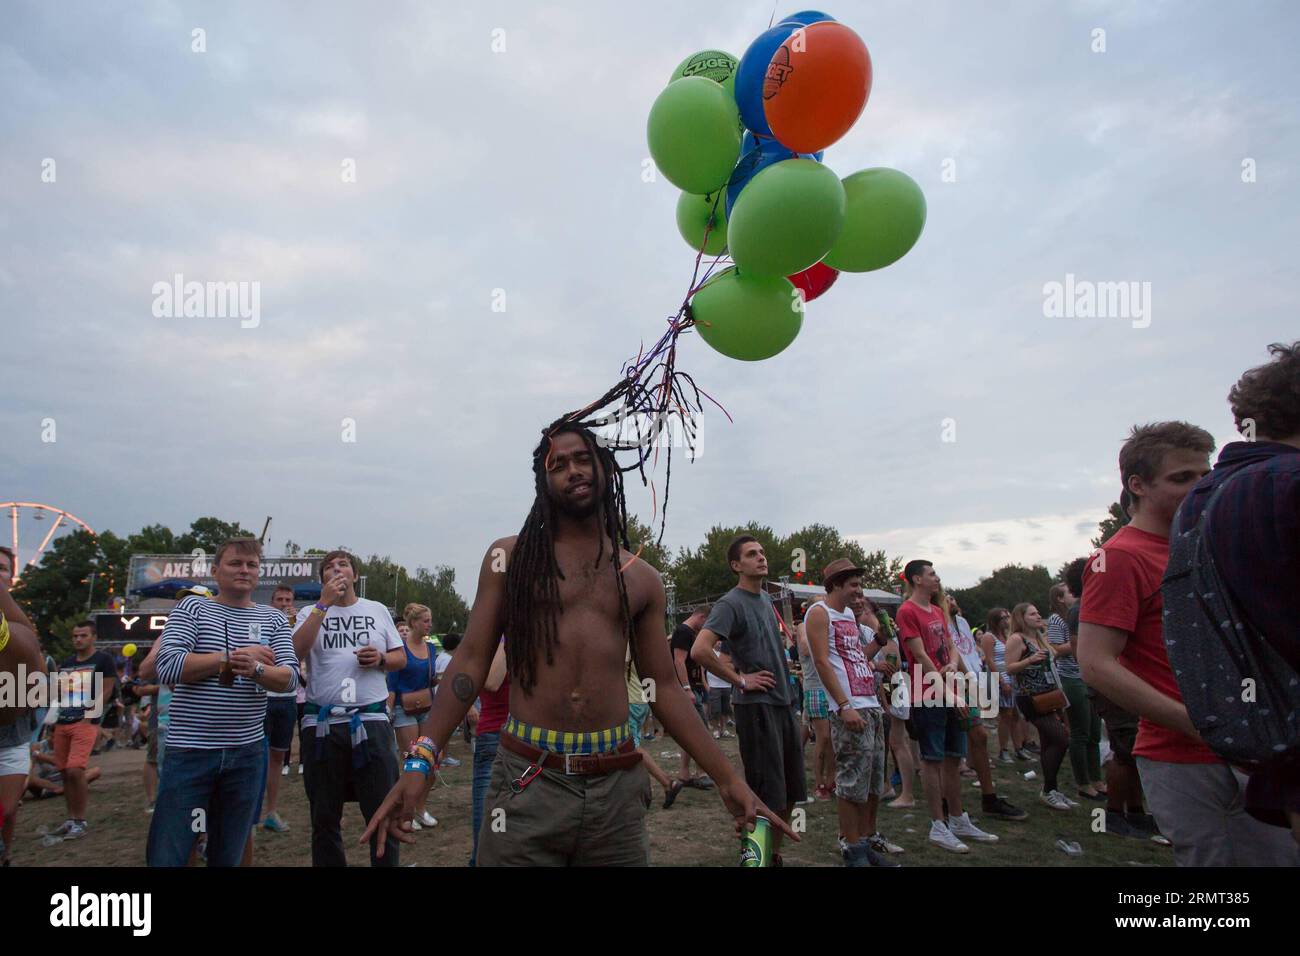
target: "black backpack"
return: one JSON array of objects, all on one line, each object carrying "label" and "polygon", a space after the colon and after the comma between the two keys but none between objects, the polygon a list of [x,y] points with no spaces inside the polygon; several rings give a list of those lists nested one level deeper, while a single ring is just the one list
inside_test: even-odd
[{"label": "black backpack", "polygon": [[[1240,611],[1221,578],[1211,554],[1208,535],[1216,500],[1235,478],[1233,474],[1212,492],[1195,526],[1180,534],[1171,535],[1168,565],[1162,583],[1164,639],[1169,660],[1191,720],[1206,744],[1225,760],[1248,765],[1266,761],[1300,747],[1300,675],[1274,650],[1266,636],[1259,632]],[[1254,680],[1253,701],[1244,700],[1244,680]]]}]

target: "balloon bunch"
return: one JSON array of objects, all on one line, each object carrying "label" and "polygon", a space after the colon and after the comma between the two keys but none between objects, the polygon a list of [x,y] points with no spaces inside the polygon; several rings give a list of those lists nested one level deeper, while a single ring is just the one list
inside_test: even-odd
[{"label": "balloon bunch", "polygon": [[[714,349],[737,360],[763,360],[783,351],[800,332],[805,304],[828,290],[841,272],[869,272],[892,264],[912,249],[924,226],[927,205],[919,186],[903,172],[885,168],[864,169],[842,179],[821,163],[825,149],[842,138],[860,117],[870,93],[873,67],[866,46],[853,30],[824,13],[806,10],[786,18],[757,37],[739,60],[723,51],[706,50],[683,60],[649,112],[648,133],[650,152],[661,173],[683,192],[675,210],[679,232],[697,253],[697,279],[702,256],[716,257],[688,293],[687,320]],[[734,264],[715,273],[727,253]]]},{"label": "balloon bunch", "polygon": [[[663,175],[684,192],[677,204],[678,230],[696,252],[694,271],[684,297],[658,340],[624,363],[620,379],[599,398],[559,420],[591,428],[612,452],[635,453],[635,460],[618,466],[621,472],[637,471],[652,493],[661,541],[665,529],[673,446],[682,443],[693,458],[697,448],[697,421],[705,399],[727,413],[688,373],[676,370],[677,339],[692,326],[714,349],[732,358],[756,362],[784,351],[800,330],[805,303],[824,293],[842,272],[868,272],[895,262],[914,246],[925,224],[926,204],[918,185],[902,172],[881,168],[863,170],[842,179],[822,164],[823,151],[851,129],[865,106],[871,83],[871,61],[864,43],[852,30],[823,13],[807,11],[788,17],[759,36],[740,60],[722,51],[707,50],[684,59],[652,107],[647,128],[651,153]],[[662,502],[650,477],[663,450],[666,460]]]}]

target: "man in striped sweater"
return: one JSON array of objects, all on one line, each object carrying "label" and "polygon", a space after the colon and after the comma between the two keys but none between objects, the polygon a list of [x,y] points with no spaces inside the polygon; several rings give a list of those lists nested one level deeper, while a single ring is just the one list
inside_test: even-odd
[{"label": "man in striped sweater", "polygon": [[214,600],[187,596],[171,611],[159,643],[156,663],[159,683],[175,685],[167,741],[167,765],[161,779],[148,839],[147,860],[149,866],[178,867],[186,864],[196,834],[207,833],[207,858],[210,866],[237,866],[252,827],[265,772],[264,721],[267,691],[292,691],[298,684],[298,665],[287,620],[281,612],[250,600],[260,572],[261,544],[253,538],[235,538],[218,547],[212,568],[219,592]]}]

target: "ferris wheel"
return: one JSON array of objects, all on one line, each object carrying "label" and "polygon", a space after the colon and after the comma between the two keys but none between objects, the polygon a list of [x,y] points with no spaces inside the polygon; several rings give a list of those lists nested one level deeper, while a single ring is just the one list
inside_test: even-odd
[{"label": "ferris wheel", "polygon": [[[22,571],[37,564],[49,544],[62,528],[71,533],[80,528],[95,537],[95,532],[85,521],[65,510],[41,503],[11,501],[0,503],[0,514],[8,513],[10,525],[10,544],[15,554],[15,579],[21,576]],[[39,537],[39,543],[33,547],[25,542],[35,542]]]}]

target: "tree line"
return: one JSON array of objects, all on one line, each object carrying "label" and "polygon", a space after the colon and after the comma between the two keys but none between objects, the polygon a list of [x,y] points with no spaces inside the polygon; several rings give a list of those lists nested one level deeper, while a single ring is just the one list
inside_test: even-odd
[{"label": "tree line", "polygon": [[[257,536],[236,523],[209,516],[195,519],[188,530],[178,534],[159,523],[124,537],[107,530],[95,536],[82,530],[56,539],[37,566],[26,569],[14,594],[35,622],[51,654],[69,653],[71,627],[91,610],[106,607],[113,596],[126,596],[129,559],[134,554],[189,554],[198,549],[209,555],[231,536]],[[758,521],[736,526],[713,525],[696,548],[680,547],[675,555],[657,542],[652,528],[630,515],[628,529],[632,551],[659,571],[674,588],[678,605],[715,599],[736,584],[725,555],[729,544],[739,534],[751,534],[761,543],[768,558],[770,579],[787,578],[790,583],[820,584],[820,570],[834,558],[847,557],[865,569],[864,587],[897,593],[901,583],[902,557],[888,557],[883,550],[867,551],[829,525],[812,524],[784,536]],[[357,558],[367,581],[367,596],[400,610],[412,602],[431,607],[434,633],[464,630],[470,607],[456,589],[454,568],[444,565],[408,569],[385,554]],[[990,608],[1030,601],[1046,612],[1048,589],[1064,576],[1064,564],[1054,577],[1042,564],[1029,567],[1013,564],[999,568],[970,588],[952,590],[972,626],[982,625]],[[1117,502],[1100,523],[1095,548],[1128,521]],[[328,550],[287,541],[281,550],[289,556],[323,554]]]}]

